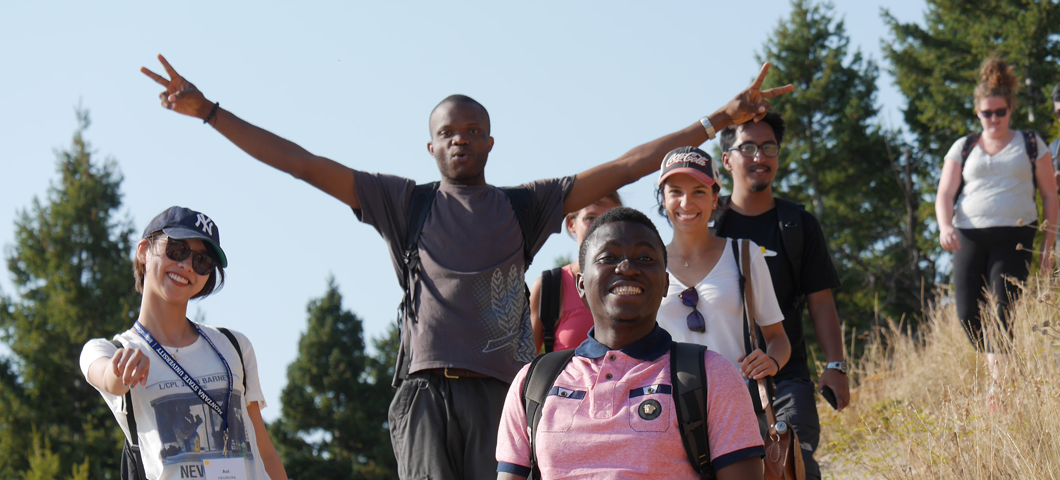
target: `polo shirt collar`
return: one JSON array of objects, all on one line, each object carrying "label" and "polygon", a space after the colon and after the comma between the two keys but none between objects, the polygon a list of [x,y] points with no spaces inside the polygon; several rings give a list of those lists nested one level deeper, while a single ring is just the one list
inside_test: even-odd
[{"label": "polo shirt collar", "polygon": [[[654,328],[649,334],[619,350],[624,354],[638,360],[647,361],[654,361],[669,351],[672,343],[672,337],[667,331],[656,324]],[[595,326],[588,331],[588,338],[576,348],[575,355],[592,359],[602,358],[611,349],[594,338]]]}]

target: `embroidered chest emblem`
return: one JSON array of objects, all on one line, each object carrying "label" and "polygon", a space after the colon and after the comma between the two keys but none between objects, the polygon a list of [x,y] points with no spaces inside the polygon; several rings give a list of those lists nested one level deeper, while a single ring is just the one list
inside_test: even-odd
[{"label": "embroidered chest emblem", "polygon": [[657,400],[649,399],[641,403],[638,408],[638,413],[641,418],[645,420],[653,420],[659,417],[662,411],[661,405]]}]

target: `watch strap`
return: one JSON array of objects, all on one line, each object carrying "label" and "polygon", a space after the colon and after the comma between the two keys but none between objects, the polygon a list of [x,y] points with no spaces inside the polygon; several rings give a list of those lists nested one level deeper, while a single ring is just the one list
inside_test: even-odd
[{"label": "watch strap", "polygon": [[708,116],[702,116],[699,120],[705,131],[707,135],[709,140],[713,140],[716,136],[716,132],[713,126],[710,121]]}]

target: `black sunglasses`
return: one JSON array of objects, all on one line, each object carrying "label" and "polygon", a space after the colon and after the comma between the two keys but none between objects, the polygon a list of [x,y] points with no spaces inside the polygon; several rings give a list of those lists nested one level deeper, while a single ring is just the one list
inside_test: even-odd
[{"label": "black sunglasses", "polygon": [[745,144],[730,148],[729,151],[738,150],[743,155],[748,158],[752,158],[761,150],[762,154],[767,157],[776,157],[779,153],[779,145],[770,143],[764,144],[760,146],[753,143],[743,143]]},{"label": "black sunglasses", "polygon": [[689,288],[680,293],[679,297],[684,305],[693,309],[686,318],[687,325],[690,331],[705,333],[705,320],[701,313],[696,308],[699,299],[698,292],[692,287]]},{"label": "black sunglasses", "polygon": [[999,118],[1003,118],[1007,115],[1008,111],[1008,107],[1004,107],[991,111],[992,110],[980,111],[979,114],[980,116],[986,119],[990,119],[995,115]]},{"label": "black sunglasses", "polygon": [[185,260],[190,256],[192,257],[192,268],[197,274],[205,276],[210,274],[216,266],[214,259],[204,253],[193,251],[186,241],[171,238],[167,238],[165,250],[166,256],[171,260],[178,262]]}]

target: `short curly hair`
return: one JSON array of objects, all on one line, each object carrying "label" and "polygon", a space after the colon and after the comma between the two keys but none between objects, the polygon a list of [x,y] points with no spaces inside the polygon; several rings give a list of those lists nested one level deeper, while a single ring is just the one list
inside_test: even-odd
[{"label": "short curly hair", "polygon": [[653,222],[643,213],[633,208],[627,207],[616,207],[609,210],[595,220],[586,234],[585,239],[579,247],[579,251],[578,258],[579,264],[584,269],[587,252],[587,246],[594,233],[603,226],[611,223],[628,222],[637,223],[648,227],[654,234],[659,243],[664,262],[664,267],[667,263],[667,258],[666,245]]}]

